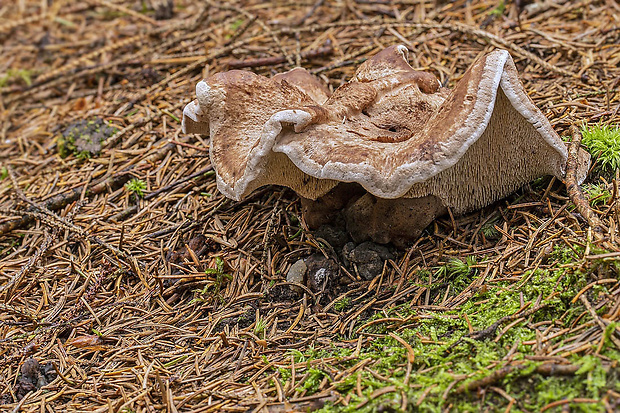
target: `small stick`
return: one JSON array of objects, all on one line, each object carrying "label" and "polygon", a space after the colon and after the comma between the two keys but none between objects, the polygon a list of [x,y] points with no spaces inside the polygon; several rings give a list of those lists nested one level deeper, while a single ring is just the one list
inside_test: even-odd
[{"label": "small stick", "polygon": [[[20,198],[31,206],[31,209],[22,213],[27,214],[37,218],[46,224],[54,228],[59,229],[69,230],[81,237],[92,241],[106,248],[112,252],[127,259],[131,265],[132,261],[130,255],[121,251],[104,241],[95,236],[89,234],[82,228],[76,225],[65,217],[61,217],[44,205],[41,205],[27,198],[23,192],[19,187],[18,182],[11,168],[7,167],[9,175],[13,185],[13,189]],[[40,259],[36,253],[35,259]],[[32,264],[27,264],[26,269]],[[46,243],[44,243],[45,248],[47,249]],[[39,253],[42,257],[43,252]]]},{"label": "small stick", "polygon": [[408,28],[414,28],[420,30],[442,29],[466,34],[472,36],[477,40],[482,39],[486,39],[495,46],[509,49],[519,56],[534,62],[549,71],[552,71],[571,78],[581,79],[580,75],[554,65],[540,58],[531,52],[509,40],[503,38],[487,31],[478,29],[468,25],[460,23],[424,23],[404,22],[392,20],[388,21],[368,20],[351,20],[306,26],[297,28],[285,27],[273,32],[276,34],[283,34],[299,32],[315,32],[332,28],[345,27],[349,29],[355,27],[364,27],[383,29],[403,27]]},{"label": "small stick", "polygon": [[[165,157],[170,151],[175,149],[176,145],[172,143],[167,143],[156,152],[145,159],[142,164],[134,165],[128,167],[116,174],[93,186],[89,186],[85,189],[82,187],[75,188],[66,193],[62,193],[47,200],[44,205],[40,205],[44,210],[55,211],[60,209],[73,202],[78,201],[84,192],[86,197],[90,197],[111,190],[115,190],[125,184],[133,176],[129,173],[146,164],[159,161]],[[24,211],[25,216],[5,223],[0,226],[0,235],[5,234],[15,229],[29,225],[33,220],[34,213],[38,210],[36,206],[31,206],[28,210]],[[124,131],[119,131],[117,135],[122,132]]]},{"label": "small stick", "polygon": [[21,283],[24,279],[41,260],[47,253],[50,246],[55,239],[56,231],[54,231],[54,236],[47,232],[45,233],[45,237],[41,245],[37,249],[33,255],[31,255],[27,263],[21,267],[19,271],[12,276],[9,282],[0,287],[0,295],[6,291],[5,301],[8,302],[15,291],[16,288],[20,286]]},{"label": "small stick", "polygon": [[[123,171],[118,174],[112,176],[97,184],[87,188],[87,196],[93,196],[107,191],[110,189],[115,189],[125,184],[132,176],[127,171]],[[53,197],[42,205],[43,209],[54,211],[58,210],[73,202],[77,201],[84,189],[83,187],[79,187]],[[25,215],[20,218],[10,221],[0,225],[0,235],[5,234],[15,229],[29,225],[33,220],[32,215]],[[37,207],[32,206],[26,211],[31,212],[37,211]]]},{"label": "small stick", "polygon": [[569,147],[569,151],[566,166],[566,170],[565,183],[569,197],[576,207],[579,213],[582,215],[594,232],[601,234],[605,232],[604,227],[602,222],[589,206],[589,202],[577,182],[577,174],[578,156],[580,145],[582,140],[582,136],[577,127],[571,126],[572,141]]},{"label": "small stick", "polygon": [[[473,392],[481,388],[492,385],[502,380],[509,374],[516,371],[524,370],[529,365],[525,364],[521,364],[517,365],[508,365],[497,370],[482,379],[472,381],[458,387],[453,394],[460,394],[468,392]],[[546,376],[569,376],[574,374],[581,366],[569,364],[545,363],[536,367],[535,370],[521,375],[526,376],[537,373]]]}]

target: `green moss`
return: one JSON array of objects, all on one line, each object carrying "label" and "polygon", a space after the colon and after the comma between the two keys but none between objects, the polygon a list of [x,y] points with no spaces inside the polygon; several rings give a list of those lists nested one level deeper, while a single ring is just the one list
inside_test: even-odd
[{"label": "green moss", "polygon": [[488,239],[499,239],[501,236],[501,234],[495,227],[496,222],[492,221],[493,222],[488,222],[481,227],[481,233]]},{"label": "green moss", "polygon": [[259,317],[256,321],[254,328],[254,333],[257,337],[265,339],[265,332],[267,324],[266,323],[265,319]]},{"label": "green moss", "polygon": [[596,161],[602,171],[614,171],[620,167],[620,130],[619,126],[600,125],[601,124],[582,128],[582,133],[583,137],[582,142],[583,144]]},{"label": "green moss", "polygon": [[240,27],[243,25],[244,21],[243,19],[235,19],[230,25],[230,29],[231,31],[235,31]]},{"label": "green moss", "polygon": [[599,184],[589,184],[583,185],[583,189],[586,195],[588,196],[590,204],[593,206],[600,204],[606,204],[610,200],[612,195],[608,189],[606,184],[603,183]]},{"label": "green moss", "polygon": [[[356,372],[337,384],[336,389],[349,397],[349,405],[331,404],[324,407],[321,412],[358,412],[401,411],[401,391],[407,396],[407,411],[436,412],[449,410],[459,412],[492,411],[504,411],[509,403],[506,399],[489,389],[484,392],[484,397],[478,392],[455,394],[455,389],[464,384],[487,377],[507,365],[506,356],[512,351],[512,359],[521,361],[520,367],[496,382],[494,386],[501,388],[518,401],[511,411],[539,411],[548,404],[559,400],[588,399],[600,400],[609,389],[620,388],[618,372],[603,364],[598,356],[569,356],[571,363],[581,366],[576,374],[567,376],[546,376],[536,373],[536,368],[542,363],[525,359],[526,355],[535,355],[535,346],[522,343],[535,340],[536,332],[530,325],[542,320],[567,325],[586,310],[580,302],[571,302],[576,293],[591,281],[590,275],[594,270],[618,273],[615,265],[605,262],[584,264],[580,260],[583,248],[576,246],[574,250],[568,247],[556,248],[549,257],[549,268],[523,273],[523,282],[513,283],[502,281],[487,284],[487,290],[471,298],[459,308],[439,314],[425,313],[422,317],[416,308],[404,304],[369,317],[375,321],[387,317],[404,318],[417,315],[415,324],[397,330],[396,334],[413,348],[415,356],[408,382],[405,383],[409,353],[403,344],[388,335],[396,327],[392,322],[374,323],[362,331],[373,336],[362,348],[358,358],[339,365],[339,369],[345,369],[365,359],[371,359],[368,368]],[[522,300],[530,305],[530,310],[537,301],[543,306],[528,318],[528,322],[520,322],[503,331],[507,323],[502,324],[491,336],[476,340],[469,334],[470,325],[476,331],[484,330],[505,316],[515,314],[522,306]],[[440,276],[472,274],[474,264],[466,261],[452,262],[439,272]],[[342,354],[342,348],[332,345],[332,351],[318,352],[314,350],[295,354],[296,361],[306,362],[317,357],[328,357]],[[600,402],[592,403],[570,402],[571,411],[601,411],[604,407]],[[609,360],[620,360],[620,353],[608,342],[600,353]],[[375,391],[393,385],[396,390],[369,401],[369,396]],[[420,271],[415,274],[419,282],[432,273],[428,271]],[[568,337],[559,337],[549,341],[559,346]],[[604,335],[609,338],[616,326],[610,324]],[[357,393],[358,379],[362,392],[361,398]],[[306,395],[316,388],[308,385]],[[579,322],[588,322],[588,317],[582,317]],[[601,285],[602,293],[608,286]],[[439,273],[435,268],[433,276]]]},{"label": "green moss", "polygon": [[[189,303],[204,302],[209,301],[211,298],[221,302],[224,301],[220,291],[225,287],[227,282],[233,279],[232,275],[225,273],[225,261],[219,256],[215,258],[215,268],[208,268],[205,270],[205,274],[215,276],[215,280],[208,281],[203,288],[194,290],[195,296]],[[259,324],[260,320],[257,320],[256,328],[261,332],[265,331],[264,319],[262,322],[262,329]]]},{"label": "green moss", "polygon": [[71,124],[65,129],[61,135],[56,138],[57,148],[59,154],[62,158],[72,155],[79,159],[88,159],[99,154],[106,139],[114,135],[119,130],[111,124],[97,118],[97,119],[82,120]]},{"label": "green moss", "polygon": [[576,253],[577,252],[581,253],[583,249],[581,246],[574,246],[574,248],[569,248],[568,246],[564,246],[560,247],[561,246],[555,245],[551,255],[552,260],[556,260],[560,264],[567,264],[572,263],[579,259]]},{"label": "green moss", "polygon": [[608,326],[606,328],[604,332],[604,338],[603,349],[610,342],[610,338],[612,334],[614,334],[615,329],[620,331],[620,322],[615,321],[617,322],[610,322]]},{"label": "green moss", "polygon": [[28,86],[32,85],[32,76],[35,72],[34,70],[20,69],[9,69],[4,75],[0,75],[0,87],[4,87],[8,85],[16,82],[20,80]]},{"label": "green moss", "polygon": [[488,15],[498,17],[504,14],[505,10],[505,4],[504,0],[500,0],[497,6],[490,11]]},{"label": "green moss", "polygon": [[313,393],[317,391],[324,377],[328,376],[326,372],[316,368],[309,368],[308,371],[309,376],[306,379],[302,384],[301,387],[296,390],[300,391],[303,389],[309,393]]},{"label": "green moss", "polygon": [[343,297],[341,300],[337,301],[334,305],[334,310],[340,312],[344,311],[344,310],[350,306],[351,302],[351,298],[349,297]]},{"label": "green moss", "polygon": [[[453,296],[458,294],[464,290],[472,281],[477,276],[477,270],[475,267],[478,263],[474,256],[470,256],[463,259],[451,259],[444,265],[432,268],[432,271],[427,269],[421,269],[416,271],[413,278],[410,282],[414,285],[426,288],[430,287],[432,291],[450,284],[451,288],[450,294]],[[429,286],[429,284],[432,278],[432,282]]]},{"label": "green moss", "polygon": [[146,190],[147,186],[146,182],[142,180],[136,178],[132,178],[129,182],[125,184],[125,188],[131,193],[138,197],[143,197],[144,195],[144,191]]},{"label": "green moss", "polygon": [[446,266],[447,269],[448,279],[453,288],[455,293],[459,293],[465,289],[476,275],[477,271],[473,266],[477,264],[476,258],[472,256],[468,256],[465,260],[455,259],[450,260]]}]

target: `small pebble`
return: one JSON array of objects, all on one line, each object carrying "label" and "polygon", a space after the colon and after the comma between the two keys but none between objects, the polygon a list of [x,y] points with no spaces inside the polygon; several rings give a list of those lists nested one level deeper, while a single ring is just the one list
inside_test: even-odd
[{"label": "small pebble", "polygon": [[[290,268],[287,273],[286,280],[290,283],[300,284],[304,284],[304,280],[307,269],[306,264],[303,259],[300,259],[294,263]],[[301,288],[296,286],[290,286],[291,289],[296,292],[301,292]]]}]

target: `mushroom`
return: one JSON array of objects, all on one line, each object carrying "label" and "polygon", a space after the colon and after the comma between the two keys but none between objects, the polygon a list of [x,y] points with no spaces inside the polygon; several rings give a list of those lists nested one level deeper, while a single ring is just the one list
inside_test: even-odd
[{"label": "mushroom", "polygon": [[[300,68],[269,78],[237,70],[217,74],[198,83],[196,90],[197,99],[185,107],[183,125],[185,132],[209,134],[211,159],[217,174],[218,189],[228,197],[239,201],[261,185],[276,184],[291,187],[302,199],[305,222],[312,228],[339,220],[344,222],[355,241],[373,240],[382,243],[392,242],[401,245],[416,238],[432,220],[450,210],[455,214],[462,214],[485,206],[506,196],[526,183],[547,174],[563,179],[567,157],[566,146],[524,90],[511,57],[507,51],[497,50],[478,58],[466,72],[453,90],[445,89],[432,74],[413,70],[407,61],[408,51],[404,46],[391,46],[364,62],[350,81],[336,89],[332,95],[316,78]],[[584,181],[589,163],[589,155],[581,150],[579,179]]]}]

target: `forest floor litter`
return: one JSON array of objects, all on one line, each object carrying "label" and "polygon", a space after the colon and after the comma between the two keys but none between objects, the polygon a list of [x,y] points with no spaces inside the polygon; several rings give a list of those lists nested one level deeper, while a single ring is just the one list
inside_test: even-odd
[{"label": "forest floor litter", "polygon": [[[398,0],[312,1],[49,1],[27,0],[0,4],[0,411],[192,412],[385,411],[618,411],[620,407],[620,189],[620,6],[613,0],[549,0],[532,2]],[[181,133],[182,108],[195,97],[194,85],[208,75],[238,67],[268,76],[302,65],[334,89],[348,80],[360,63],[392,43],[408,46],[411,66],[434,74],[451,88],[477,56],[499,47],[510,51],[528,94],[566,141],[579,132],[593,159],[582,206],[556,178],[540,178],[504,200],[465,216],[439,218],[406,250],[369,243],[357,245],[337,230],[308,231],[301,219],[301,203],[293,191],[276,186],[261,188],[240,203],[219,194],[208,154],[209,137]]]}]

